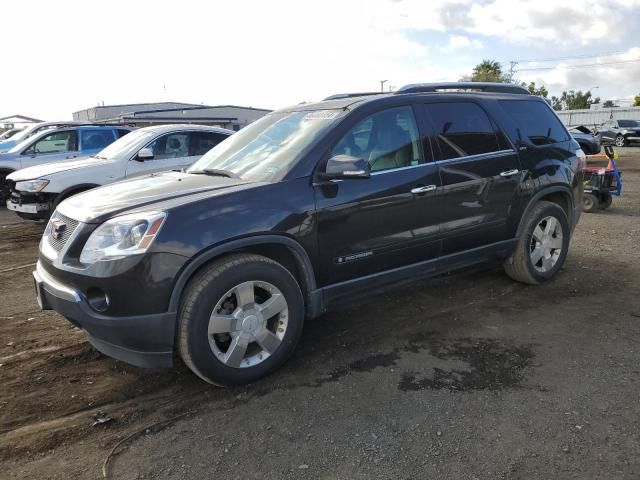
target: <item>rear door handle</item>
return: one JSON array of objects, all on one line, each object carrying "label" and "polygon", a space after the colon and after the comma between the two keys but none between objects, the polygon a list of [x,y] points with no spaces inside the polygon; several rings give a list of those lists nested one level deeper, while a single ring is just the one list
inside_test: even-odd
[{"label": "rear door handle", "polygon": [[518,169],[515,169],[506,171],[500,173],[500,176],[505,177],[509,177],[515,175],[519,173],[519,171]]},{"label": "rear door handle", "polygon": [[430,192],[436,190],[436,185],[428,185],[426,186],[421,186],[411,189],[411,193],[414,194],[420,194]]}]

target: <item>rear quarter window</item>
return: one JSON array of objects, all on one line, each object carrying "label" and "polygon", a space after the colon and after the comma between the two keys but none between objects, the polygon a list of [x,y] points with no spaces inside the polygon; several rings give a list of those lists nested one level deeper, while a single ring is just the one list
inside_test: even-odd
[{"label": "rear quarter window", "polygon": [[498,103],[502,109],[513,122],[515,127],[519,130],[521,138],[528,139],[533,145],[547,145],[562,142],[569,140],[569,136],[563,125],[553,113],[548,105],[544,102],[528,100],[500,100]]},{"label": "rear quarter window", "polygon": [[433,103],[425,104],[426,112],[432,123],[436,139],[441,151],[443,160],[490,153],[501,150],[495,130],[489,118],[482,108],[474,103],[466,102],[455,102],[451,103]]}]

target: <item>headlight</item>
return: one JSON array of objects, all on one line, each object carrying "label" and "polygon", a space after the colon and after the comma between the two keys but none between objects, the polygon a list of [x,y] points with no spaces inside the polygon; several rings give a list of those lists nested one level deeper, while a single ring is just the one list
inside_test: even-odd
[{"label": "headlight", "polygon": [[40,192],[49,184],[49,180],[45,179],[37,179],[35,180],[23,181],[17,182],[15,186],[15,190],[19,191],[32,192]]},{"label": "headlight", "polygon": [[87,265],[102,261],[108,261],[120,259],[124,257],[144,253],[149,247],[162,226],[167,214],[163,212],[147,212],[116,217],[99,226],[91,235],[84,246],[80,256],[80,262]]}]

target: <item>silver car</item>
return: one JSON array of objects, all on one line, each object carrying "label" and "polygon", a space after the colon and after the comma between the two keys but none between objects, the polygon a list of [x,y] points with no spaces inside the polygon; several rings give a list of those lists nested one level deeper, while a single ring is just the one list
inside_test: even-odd
[{"label": "silver car", "polygon": [[129,133],[132,127],[120,126],[81,125],[52,129],[46,129],[24,140],[5,153],[0,153],[0,202],[5,203],[9,195],[9,191],[6,177],[13,172],[25,168],[42,164],[72,159],[82,156],[89,156],[94,155],[121,137]]}]

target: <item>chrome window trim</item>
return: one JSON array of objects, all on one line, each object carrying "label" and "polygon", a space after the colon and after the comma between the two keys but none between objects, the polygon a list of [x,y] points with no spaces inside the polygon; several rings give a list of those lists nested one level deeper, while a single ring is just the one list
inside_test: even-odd
[{"label": "chrome window trim", "polygon": [[371,176],[375,176],[383,174],[401,171],[418,168],[421,167],[434,163],[435,162],[430,161],[425,163],[420,163],[416,165],[410,165],[408,166],[389,169],[371,172]]},{"label": "chrome window trim", "polygon": [[437,160],[434,162],[438,165],[453,163],[464,161],[473,160],[484,158],[493,158],[505,156],[512,154],[517,154],[516,150],[510,149],[505,149],[497,151],[486,153],[465,156],[452,158],[451,159]]}]

